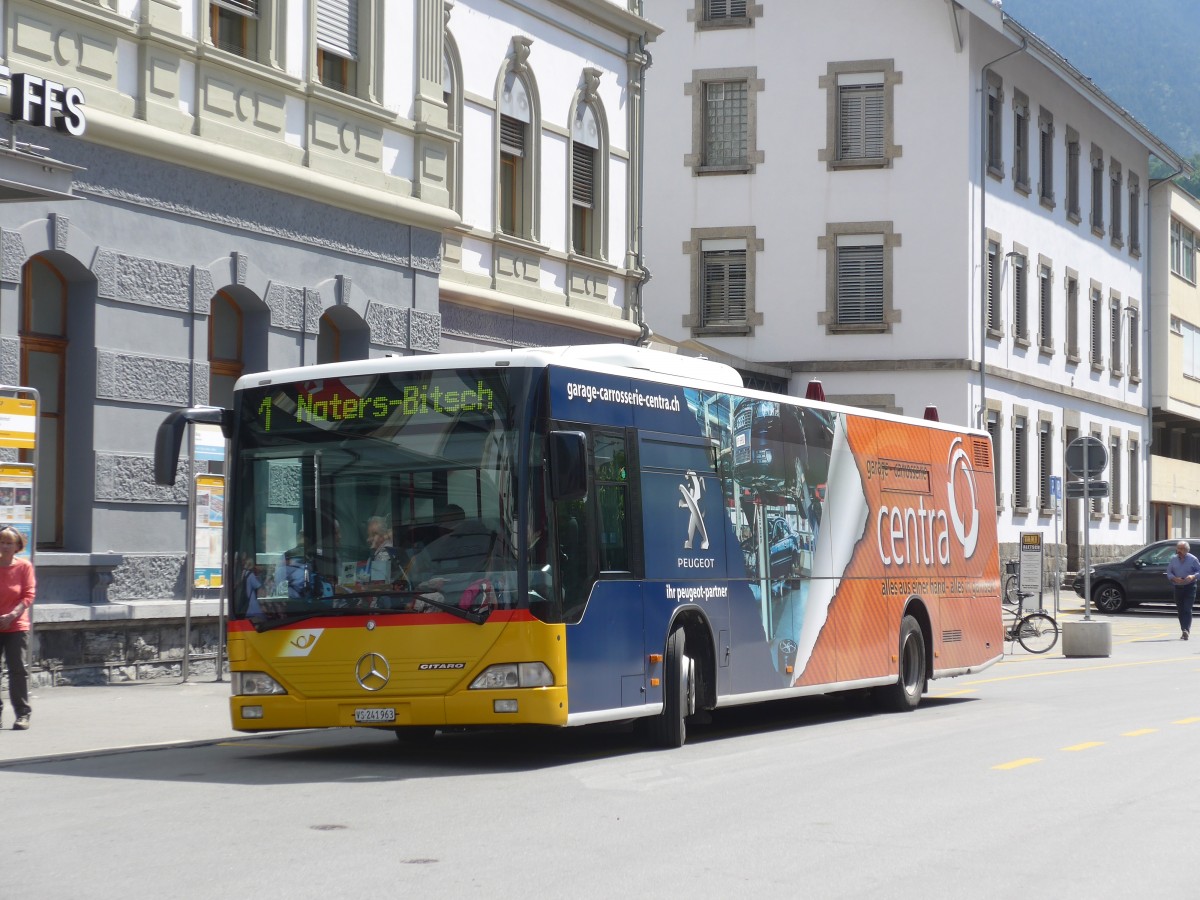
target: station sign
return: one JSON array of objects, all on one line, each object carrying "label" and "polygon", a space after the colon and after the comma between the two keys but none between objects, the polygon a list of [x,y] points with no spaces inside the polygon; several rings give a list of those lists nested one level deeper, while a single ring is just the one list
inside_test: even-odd
[{"label": "station sign", "polygon": [[51,128],[75,136],[83,135],[86,128],[86,117],[84,112],[85,96],[80,88],[66,85],[28,73],[11,73],[7,66],[0,65],[0,96],[11,97],[10,118],[33,126]]}]

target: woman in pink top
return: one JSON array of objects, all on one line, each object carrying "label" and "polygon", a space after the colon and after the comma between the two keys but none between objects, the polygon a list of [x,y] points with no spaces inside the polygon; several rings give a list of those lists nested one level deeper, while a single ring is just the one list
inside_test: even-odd
[{"label": "woman in pink top", "polygon": [[0,650],[7,662],[10,699],[17,717],[13,726],[14,731],[29,729],[31,711],[25,662],[30,626],[29,610],[35,600],[36,582],[33,566],[28,560],[15,556],[25,549],[25,537],[13,527],[0,528]]}]

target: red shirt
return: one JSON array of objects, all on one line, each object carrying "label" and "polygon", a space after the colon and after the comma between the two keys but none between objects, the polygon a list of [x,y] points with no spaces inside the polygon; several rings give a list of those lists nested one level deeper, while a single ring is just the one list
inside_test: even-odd
[{"label": "red shirt", "polygon": [[30,631],[30,617],[28,609],[34,602],[36,590],[36,580],[33,566],[28,560],[15,557],[9,567],[0,566],[0,615],[6,615],[15,609],[19,603],[27,608],[16,620],[0,631],[4,633]]}]

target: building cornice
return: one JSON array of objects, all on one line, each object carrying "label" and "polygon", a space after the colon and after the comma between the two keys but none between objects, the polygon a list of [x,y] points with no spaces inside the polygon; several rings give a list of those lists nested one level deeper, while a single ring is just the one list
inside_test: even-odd
[{"label": "building cornice", "polygon": [[599,316],[565,306],[553,306],[545,303],[513,296],[493,289],[444,280],[439,281],[439,294],[442,299],[509,315],[516,315],[527,319],[587,330],[597,333],[626,339],[638,336],[640,332],[638,325],[624,319]]}]

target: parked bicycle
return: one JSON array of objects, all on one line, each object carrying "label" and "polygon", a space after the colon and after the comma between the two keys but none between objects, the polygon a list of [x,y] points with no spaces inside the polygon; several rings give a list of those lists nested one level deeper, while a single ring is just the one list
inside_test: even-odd
[{"label": "parked bicycle", "polygon": [[1009,609],[1007,602],[1003,611],[1007,620],[1006,629],[1006,639],[1011,642],[1016,641],[1028,652],[1037,654],[1046,653],[1056,645],[1059,635],[1059,625],[1053,617],[1043,610],[1024,612],[1024,600],[1035,595],[1031,592],[1023,592],[1014,586],[1015,609]]}]

